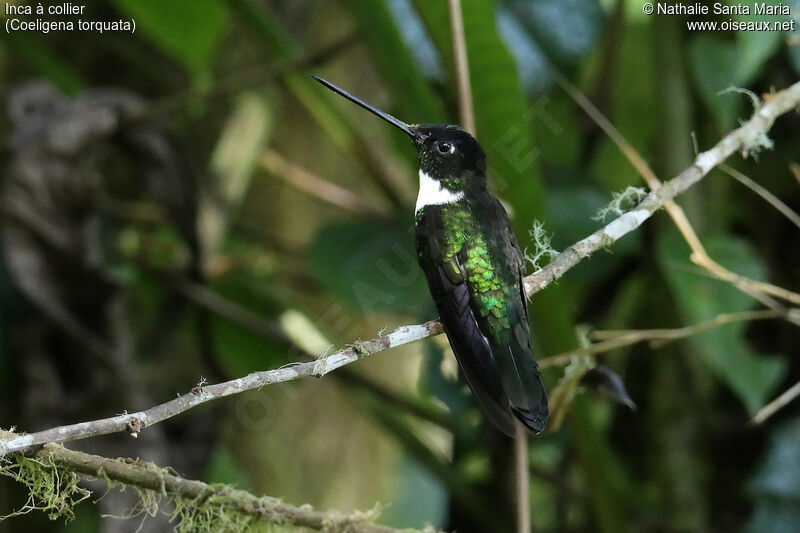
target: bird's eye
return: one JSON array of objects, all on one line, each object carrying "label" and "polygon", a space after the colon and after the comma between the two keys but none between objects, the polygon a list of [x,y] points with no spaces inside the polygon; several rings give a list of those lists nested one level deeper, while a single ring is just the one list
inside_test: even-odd
[{"label": "bird's eye", "polygon": [[440,153],[445,154],[453,153],[455,147],[449,142],[445,141],[441,141],[436,144],[436,148]]}]

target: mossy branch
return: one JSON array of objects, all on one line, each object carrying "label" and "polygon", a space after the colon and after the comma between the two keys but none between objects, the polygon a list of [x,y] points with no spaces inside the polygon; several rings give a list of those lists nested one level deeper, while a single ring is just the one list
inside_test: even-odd
[{"label": "mossy branch", "polygon": [[[28,451],[40,445],[52,442],[64,442],[112,433],[125,431],[134,436],[147,427],[165,420],[203,403],[273,384],[313,376],[317,377],[367,356],[442,333],[443,329],[439,321],[430,321],[423,324],[402,326],[387,334],[358,344],[358,348],[348,347],[326,356],[323,364],[312,362],[294,364],[272,370],[256,372],[240,378],[217,384],[194,388],[190,393],[144,411],[49,429],[35,433],[0,437],[0,456],[13,452]],[[693,186],[736,151],[742,151],[746,156],[764,136],[778,117],[800,106],[800,81],[787,88],[774,94],[756,110],[752,117],[741,126],[724,137],[711,149],[699,154],[692,165],[678,175],[651,192],[634,208],[618,217],[591,235],[577,242],[563,251],[545,267],[523,280],[528,298],[558,279],[584,259],[596,252],[609,246],[627,234],[635,230],[666,203]],[[773,291],[768,293],[794,302],[794,293]]]},{"label": "mossy branch", "polygon": [[[77,486],[77,473],[103,480],[112,486],[118,483],[140,489],[143,500],[154,502],[165,496],[175,503],[176,528],[180,531],[248,531],[257,521],[275,525],[299,527],[328,532],[379,533],[396,533],[402,530],[371,523],[378,515],[377,510],[344,514],[336,511],[320,512],[307,505],[293,506],[271,497],[255,495],[226,485],[211,485],[201,481],[186,479],[151,463],[135,460],[112,459],[67,449],[57,444],[48,444],[28,455],[17,454],[3,459],[0,471],[28,485],[31,491],[32,502],[16,514],[42,508],[54,517],[71,515],[73,506],[88,497],[88,492]],[[144,508],[158,508],[145,502]]]}]

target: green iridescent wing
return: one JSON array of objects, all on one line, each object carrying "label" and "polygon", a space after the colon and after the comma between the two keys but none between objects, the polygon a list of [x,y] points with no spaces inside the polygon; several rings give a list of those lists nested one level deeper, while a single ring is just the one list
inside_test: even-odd
[{"label": "green iridescent wing", "polygon": [[514,428],[507,400],[490,345],[479,325],[470,303],[471,296],[463,268],[455,253],[448,253],[448,245],[441,232],[442,214],[440,207],[427,207],[424,217],[417,217],[416,240],[419,262],[426,276],[431,294],[435,303],[452,349],[465,378],[487,418],[500,430],[510,436],[514,435]]},{"label": "green iridescent wing", "polygon": [[523,258],[502,205],[496,199],[490,214],[479,218],[495,222],[490,226],[482,227],[467,242],[459,253],[470,294],[470,306],[477,319],[479,327],[487,339],[506,396],[513,412],[527,426],[537,432],[544,429],[548,413],[546,394],[538,367],[531,348],[526,302],[522,286]]},{"label": "green iridescent wing", "polygon": [[[418,255],[450,343],[467,380],[487,416],[505,433],[514,434],[509,414],[509,407],[526,426],[537,432],[543,430],[547,415],[546,398],[540,375],[530,348],[527,312],[521,290],[521,254],[508,225],[507,218],[499,202],[480,204],[500,211],[480,214],[462,205],[429,206],[417,220],[417,243]],[[480,227],[477,220],[495,220],[501,222],[490,227]]]}]

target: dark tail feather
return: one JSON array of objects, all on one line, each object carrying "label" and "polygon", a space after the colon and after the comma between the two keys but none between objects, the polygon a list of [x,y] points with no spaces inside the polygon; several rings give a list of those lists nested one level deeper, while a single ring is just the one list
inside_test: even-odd
[{"label": "dark tail feather", "polygon": [[520,408],[512,405],[512,412],[527,428],[536,433],[543,431],[546,426],[549,411],[546,396],[542,387],[542,393],[540,401],[537,405],[532,408]]},{"label": "dark tail feather", "polygon": [[545,428],[549,411],[546,393],[539,369],[528,343],[522,343],[523,338],[527,342],[527,334],[514,337],[504,350],[495,348],[495,352],[500,372],[504,390],[508,398],[512,412],[524,425],[536,433],[540,432]]},{"label": "dark tail feather", "polygon": [[469,293],[465,284],[452,285],[442,273],[437,282],[448,290],[441,290],[437,305],[451,346],[464,376],[487,417],[500,431],[510,436],[514,435],[513,420],[509,414],[498,370],[494,364],[492,350],[479,328],[473,312],[469,305]]}]

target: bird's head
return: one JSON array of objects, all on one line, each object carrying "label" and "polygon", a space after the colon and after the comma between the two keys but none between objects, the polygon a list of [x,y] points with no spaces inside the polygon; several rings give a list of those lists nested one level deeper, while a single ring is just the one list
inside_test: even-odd
[{"label": "bird's head", "polygon": [[451,190],[463,190],[472,186],[486,186],[486,155],[474,137],[457,125],[423,124],[410,126],[412,142],[418,151],[421,172],[440,183],[444,187]]},{"label": "bird's head", "polygon": [[409,136],[419,155],[420,172],[428,178],[439,182],[440,186],[453,192],[463,191],[473,187],[486,187],[486,157],[484,151],[473,136],[457,125],[435,124],[408,124],[358,98],[318,76],[312,77],[328,88],[369,111],[398,128]]}]

